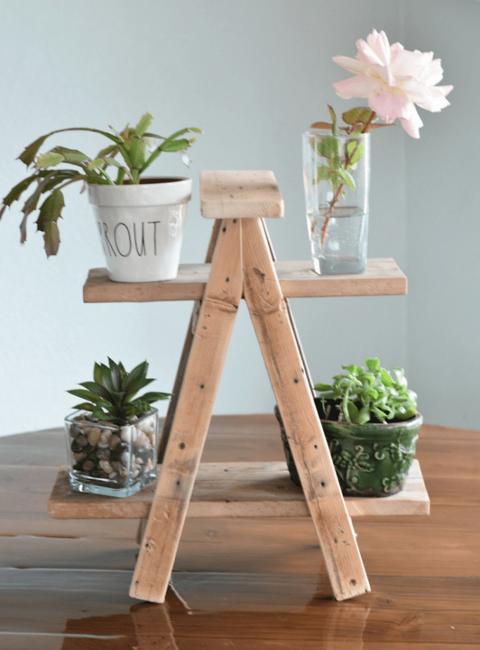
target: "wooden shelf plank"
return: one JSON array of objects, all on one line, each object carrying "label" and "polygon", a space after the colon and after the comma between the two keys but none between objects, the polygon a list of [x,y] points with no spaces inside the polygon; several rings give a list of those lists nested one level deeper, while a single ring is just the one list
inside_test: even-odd
[{"label": "wooden shelf plank", "polygon": [[284,204],[275,176],[272,171],[266,170],[246,171],[205,171],[200,174],[200,186],[201,214],[207,218],[228,219],[239,218],[277,218],[283,216]]},{"label": "wooden shelf plank", "polygon": [[408,284],[406,276],[401,270],[393,258],[370,258],[365,272],[361,274],[320,276],[313,270],[311,261],[278,261],[276,266],[282,288],[285,298],[336,297],[351,296],[403,295],[407,293]]},{"label": "wooden shelf plank", "polygon": [[[407,293],[407,278],[392,258],[374,258],[369,260],[366,271],[362,274],[350,275],[320,276],[314,272],[311,261],[277,261],[276,267],[285,298],[359,296],[402,295]],[[177,279],[160,282],[138,283],[119,283],[110,281],[106,268],[99,268],[90,270],[84,289],[84,301],[88,303],[109,302],[137,302],[162,301],[198,300],[202,298],[210,270],[210,264],[182,264]]]},{"label": "wooden shelf plank", "polygon": [[[290,481],[285,462],[237,462],[233,463],[203,463],[200,468],[188,514],[192,517],[260,518],[275,517],[308,517],[308,511],[302,491]],[[121,499],[77,493],[70,489],[66,472],[62,469],[58,475],[49,500],[48,510],[51,517],[67,519],[106,518],[122,519],[147,517],[153,497],[154,485],[133,496]],[[429,515],[430,503],[419,463],[416,459],[410,471],[405,488],[398,494],[383,498],[346,497],[349,514],[354,517],[369,516]]]}]

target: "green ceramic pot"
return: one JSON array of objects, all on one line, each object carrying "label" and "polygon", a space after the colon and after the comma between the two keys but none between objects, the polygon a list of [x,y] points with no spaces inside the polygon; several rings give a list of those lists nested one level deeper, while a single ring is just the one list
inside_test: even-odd
[{"label": "green ceramic pot", "polygon": [[[356,425],[342,422],[322,420],[322,424],[329,446],[343,494],[348,495],[379,497],[394,494],[402,489],[415,454],[417,439],[424,419],[418,413],[415,418],[402,422],[384,424],[368,423],[364,425]],[[290,449],[287,436],[277,408],[274,410],[280,425],[287,463],[292,481],[299,486],[300,482]]]}]

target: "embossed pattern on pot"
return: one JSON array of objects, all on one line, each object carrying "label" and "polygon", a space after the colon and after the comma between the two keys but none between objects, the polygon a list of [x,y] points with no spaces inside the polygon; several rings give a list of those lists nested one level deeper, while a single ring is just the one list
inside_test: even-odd
[{"label": "embossed pattern on pot", "polygon": [[[402,489],[416,452],[416,446],[423,419],[419,413],[414,419],[388,424],[374,424],[358,425],[341,422],[322,420],[322,425],[330,450],[342,491],[346,495],[373,497],[387,496],[398,492]],[[300,485],[300,481],[291,453],[287,435],[277,407],[275,413],[279,426],[286,459],[291,479],[295,484]]]}]

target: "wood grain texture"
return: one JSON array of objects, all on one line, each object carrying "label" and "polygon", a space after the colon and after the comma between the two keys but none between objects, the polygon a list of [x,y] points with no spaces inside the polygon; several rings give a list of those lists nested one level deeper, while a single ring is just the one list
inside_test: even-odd
[{"label": "wood grain texture", "polygon": [[[277,261],[275,265],[284,297],[290,298],[397,295],[407,294],[407,278],[392,258],[373,258],[368,260],[366,271],[362,274],[352,275],[321,276],[315,273],[310,261]],[[88,303],[109,302],[134,302],[167,301],[200,300],[203,295],[210,271],[210,264],[185,264],[180,266],[178,277],[173,280],[145,283],[120,283],[111,281],[106,269],[100,268],[90,270],[83,291],[84,301]]]},{"label": "wood grain texture", "polygon": [[368,260],[367,268],[364,273],[352,275],[342,275],[320,276],[313,269],[310,261],[280,261],[276,263],[277,272],[284,297],[291,298],[360,296],[403,295],[407,293],[408,284],[407,279],[393,258],[373,258]]},{"label": "wood grain texture", "polygon": [[[172,424],[185,371],[186,366],[190,353],[194,337],[194,329],[201,303],[198,299],[194,304],[191,317],[189,322],[175,379],[165,419],[164,419],[158,453],[158,462],[161,463],[163,459],[170,434]],[[213,225],[212,231],[205,259],[206,264],[211,262],[221,225],[220,221],[216,220]]]},{"label": "wood grain texture", "polygon": [[201,212],[204,217],[217,219],[250,218],[262,217],[271,218],[282,217],[284,208],[283,199],[281,195],[273,172],[265,170],[250,171],[203,171],[200,176],[200,196]]},{"label": "wood grain texture", "polygon": [[335,598],[340,601],[368,592],[370,588],[350,518],[339,485],[328,447],[314,403],[312,391],[296,339],[296,335],[290,319],[289,311],[278,281],[262,222],[257,218],[242,221],[243,237],[244,294],[271,383],[285,427],[289,434],[289,441],[306,500],[322,551]]},{"label": "wood grain texture", "polygon": [[[210,575],[194,572],[177,575],[175,586],[181,598],[170,592],[164,607],[139,602],[133,606],[118,595],[125,589],[127,574],[121,572],[73,571],[55,575],[47,571],[15,570],[10,574],[1,570],[0,604],[6,620],[12,621],[10,629],[22,624],[27,642],[30,631],[30,645],[6,645],[14,640],[5,636],[5,650],[55,649],[70,650],[140,650],[177,647],[182,650],[223,650],[230,648],[245,650],[415,650],[478,649],[479,620],[476,616],[478,605],[467,600],[476,598],[475,584],[442,579],[415,580],[415,589],[409,594],[403,581],[393,578],[379,578],[378,593],[364,597],[363,602],[339,604],[325,599],[325,583],[316,577],[261,573],[250,576],[235,573]],[[452,589],[463,609],[450,609]],[[22,605],[22,598],[33,605],[27,612]],[[43,641],[44,645],[34,645],[35,640]],[[170,645],[163,645],[168,638]]]},{"label": "wood grain texture", "polygon": [[[308,509],[301,489],[290,480],[285,462],[263,462],[201,463],[188,510],[188,517],[258,518],[279,517],[309,517]],[[98,518],[144,518],[148,516],[155,488],[151,486],[128,498],[116,499],[95,495],[80,494],[71,490],[66,471],[60,470],[48,503],[49,515],[55,518],[77,518],[81,519]],[[383,498],[346,497],[346,504],[350,515],[356,517],[372,516],[425,515],[429,513],[429,500],[419,463],[415,460],[409,473],[405,487],[400,493]]]},{"label": "wood grain texture", "polygon": [[[59,429],[0,438],[0,649],[5,650],[103,650],[161,647],[167,638],[181,650],[320,650],[478,650],[480,643],[480,474],[480,432],[429,425],[423,426],[417,450],[432,502],[431,517],[361,517],[354,522],[373,590],[360,598],[340,603],[333,601],[310,519],[187,519],[172,580],[181,600],[169,591],[165,605],[133,604],[127,594],[137,548],[135,542],[137,520],[49,520],[46,505],[59,464],[65,463],[64,431]],[[213,416],[203,458],[209,462],[283,460],[278,424],[270,413],[245,416]],[[148,624],[138,626],[139,609],[141,618]]]},{"label": "wood grain texture", "polygon": [[213,257],[211,274],[203,297],[187,362],[162,466],[130,589],[130,596],[152,602],[163,602],[173,566],[212,414],[213,406],[232,330],[242,293],[242,236],[241,221],[222,221]]},{"label": "wood grain texture", "polygon": [[[289,320],[291,325],[296,342],[306,374],[308,384],[313,391],[314,389],[314,382],[310,374],[301,340],[298,333],[292,310],[290,306],[288,298],[284,298]],[[263,231],[273,263],[276,267],[276,256],[272,241],[264,220],[262,220]],[[277,274],[278,277],[278,268],[276,268]]]}]

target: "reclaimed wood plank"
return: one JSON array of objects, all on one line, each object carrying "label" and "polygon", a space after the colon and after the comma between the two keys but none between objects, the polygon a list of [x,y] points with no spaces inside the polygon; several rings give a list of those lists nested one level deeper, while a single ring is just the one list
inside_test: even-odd
[{"label": "reclaimed wood plank", "polygon": [[[181,386],[194,338],[194,332],[196,321],[200,307],[201,301],[197,300],[193,305],[192,314],[190,319],[185,337],[181,355],[168,408],[163,424],[158,453],[158,462],[162,463],[170,433],[176,409]],[[211,263],[221,224],[218,220],[214,222],[210,239],[205,259],[206,263]]]},{"label": "reclaimed wood plank", "polygon": [[279,190],[276,179],[272,171],[264,170],[249,170],[247,171],[203,171],[200,176],[200,192],[201,212],[204,217],[217,219],[250,218],[262,217],[273,218],[283,217],[284,207],[283,199]]},{"label": "reclaimed wood plank", "polygon": [[[393,258],[373,258],[368,260],[367,268],[364,273],[353,275],[319,276],[313,269],[311,261],[277,261],[275,266],[284,297],[289,298],[359,296],[402,295],[407,294],[407,279]],[[160,282],[138,283],[127,283],[111,282],[107,269],[101,268],[91,269],[83,289],[84,301],[88,303],[107,302],[138,302],[163,301],[201,300],[210,272],[211,264],[181,264],[177,279]]]},{"label": "reclaimed wood plank", "polygon": [[370,587],[358,546],[354,530],[343,498],[327,444],[314,403],[312,391],[289,316],[288,308],[277,277],[261,219],[251,219],[242,221],[244,276],[244,293],[250,314],[281,415],[289,435],[290,446],[322,552],[334,595],[337,600],[344,600],[370,591]]},{"label": "reclaimed wood plank", "polygon": [[407,293],[408,287],[407,277],[401,270],[393,258],[370,258],[368,262],[365,272],[360,274],[320,276],[314,270],[310,260],[304,261],[280,261],[275,264],[284,297],[289,298],[334,297],[353,296],[403,295]]},{"label": "reclaimed wood plank", "polygon": [[[237,518],[308,517],[308,509],[301,489],[290,480],[285,463],[280,461],[268,462],[201,463],[188,512],[188,518],[212,517]],[[50,516],[62,519],[85,519],[94,518],[135,519],[147,517],[152,503],[155,487],[151,486],[133,496],[122,499],[114,499],[104,496],[80,494],[71,490],[65,470],[60,470],[50,497],[48,507]],[[346,497],[347,509],[352,517],[414,515],[425,515],[429,513],[429,499],[421,471],[419,462],[414,460],[404,490],[394,495],[382,498]]]},{"label": "reclaimed wood plank", "polygon": [[130,592],[132,597],[153,602],[164,602],[165,597],[179,542],[212,415],[213,405],[219,383],[230,338],[242,293],[242,230],[240,221],[222,221],[213,257],[212,269],[200,309],[190,353],[188,358],[162,466],[162,471],[157,484],[132,581]]}]

